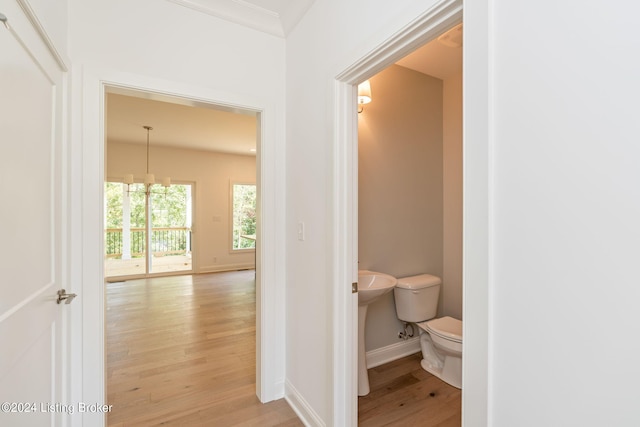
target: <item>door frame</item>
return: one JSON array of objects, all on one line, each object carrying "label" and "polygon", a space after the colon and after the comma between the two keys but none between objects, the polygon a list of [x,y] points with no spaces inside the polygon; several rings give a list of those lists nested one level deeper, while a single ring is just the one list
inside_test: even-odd
[{"label": "door frame", "polygon": [[[432,7],[381,44],[337,72],[334,83],[335,101],[335,130],[333,142],[333,156],[335,171],[333,186],[334,198],[333,256],[334,310],[334,379],[333,400],[335,425],[357,425],[357,298],[351,294],[351,283],[357,282],[358,258],[358,170],[356,86],[463,20],[463,0],[440,0]],[[464,3],[463,123],[463,207],[463,289],[464,343],[462,409],[464,426],[485,426],[490,420],[489,395],[489,304],[488,300],[490,268],[489,212],[490,202],[489,181],[490,137],[492,113],[490,107],[490,7],[485,4]]]},{"label": "door frame", "polygon": [[[185,100],[186,103],[201,103],[256,112],[258,125],[257,164],[258,202],[260,206],[256,253],[256,394],[263,403],[284,397],[284,289],[283,242],[276,236],[284,234],[284,223],[276,213],[284,210],[284,150],[279,147],[276,136],[278,132],[276,106],[269,100],[246,94],[233,94],[215,89],[110,70],[97,70],[87,66],[78,65],[74,70],[74,106],[81,121],[75,129],[74,142],[82,154],[80,162],[82,169],[78,174],[81,179],[82,231],[81,242],[83,307],[73,332],[82,337],[75,366],[82,366],[82,376],[79,394],[85,402],[106,402],[105,315],[103,248],[103,198],[105,174],[104,168],[106,139],[105,104],[107,88],[118,88]],[[104,425],[105,417],[100,414],[84,414],[85,425]]]}]

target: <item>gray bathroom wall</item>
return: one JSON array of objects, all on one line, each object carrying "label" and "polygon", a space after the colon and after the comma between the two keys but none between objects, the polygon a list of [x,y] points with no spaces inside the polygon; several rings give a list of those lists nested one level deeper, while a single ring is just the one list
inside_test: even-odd
[{"label": "gray bathroom wall", "polygon": [[459,73],[448,77],[443,82],[443,245],[443,283],[442,314],[462,320],[462,215],[463,211],[462,154],[462,72]]},{"label": "gray bathroom wall", "polygon": [[[443,81],[394,64],[370,79],[373,100],[359,116],[359,226],[359,268],[378,271],[401,277],[423,273],[428,273],[443,277]],[[396,317],[393,293],[389,293],[369,306],[366,331],[366,350],[370,351],[398,343],[398,332],[402,330],[402,324]],[[441,301],[439,312],[444,308]]]}]

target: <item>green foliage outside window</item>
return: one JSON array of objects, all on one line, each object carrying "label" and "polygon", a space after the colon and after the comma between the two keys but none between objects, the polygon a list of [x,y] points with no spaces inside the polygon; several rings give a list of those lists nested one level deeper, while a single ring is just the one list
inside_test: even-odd
[{"label": "green foliage outside window", "polygon": [[256,184],[234,184],[232,188],[233,213],[232,246],[233,250],[247,249],[251,249],[255,248],[256,225]]},{"label": "green foliage outside window", "polygon": [[[185,227],[187,223],[185,204],[186,200],[187,186],[174,184],[167,188],[156,186],[152,188],[152,223],[154,227]],[[124,184],[115,182],[107,182],[105,187],[106,207],[105,228],[122,228],[122,201]],[[145,201],[144,184],[130,184],[128,197],[130,206],[130,227],[135,228],[145,227]]]},{"label": "green foliage outside window", "polygon": [[[117,182],[106,182],[105,187],[105,229],[123,229],[123,197],[128,197],[130,215],[129,215],[131,234],[131,253],[133,257],[140,257],[144,255],[146,221],[145,204],[146,197],[144,184],[137,183],[129,185],[129,193],[126,192],[127,185]],[[187,227],[187,194],[191,186],[175,184],[166,189],[160,185],[152,187],[151,200],[151,211],[152,225],[154,229]],[[175,234],[170,234],[165,231],[159,231],[152,234],[152,247],[154,252],[160,252],[169,251],[173,253],[187,251],[187,241],[184,235],[187,231],[181,231],[179,237]],[[122,237],[120,231],[106,232],[105,241],[105,251],[107,255],[114,256],[122,251]]]}]

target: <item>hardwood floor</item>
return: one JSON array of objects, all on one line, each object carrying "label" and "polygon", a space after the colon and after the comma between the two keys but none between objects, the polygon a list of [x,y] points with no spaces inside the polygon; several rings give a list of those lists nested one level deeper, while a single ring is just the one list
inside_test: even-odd
[{"label": "hardwood floor", "polygon": [[107,401],[113,407],[107,418],[110,427],[134,426],[303,426],[284,399],[262,405],[255,395],[255,287],[253,271],[234,272],[146,279],[107,284],[106,334],[107,338]]},{"label": "hardwood floor", "polygon": [[421,352],[371,369],[369,369],[369,377],[371,391],[369,395],[358,398],[359,426],[373,427],[378,426],[454,427],[459,427],[461,423],[461,391],[445,383],[422,369],[420,365]]},{"label": "hardwood floor", "polygon": [[[140,426],[303,426],[284,399],[262,405],[255,395],[255,287],[253,270],[236,272],[165,277],[107,284],[106,334],[107,338],[107,401],[113,407],[107,418],[109,427]],[[358,399],[360,426],[396,426],[449,427],[460,426],[460,391],[438,380],[420,367],[420,355],[416,354],[369,370],[371,393]]]}]

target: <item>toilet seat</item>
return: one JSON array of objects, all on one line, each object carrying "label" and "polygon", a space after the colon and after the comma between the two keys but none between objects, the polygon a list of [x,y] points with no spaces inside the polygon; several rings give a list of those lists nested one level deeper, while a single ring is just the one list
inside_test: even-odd
[{"label": "toilet seat", "polygon": [[458,343],[462,343],[462,321],[448,316],[435,319],[417,324],[424,330],[445,340],[452,341]]}]

